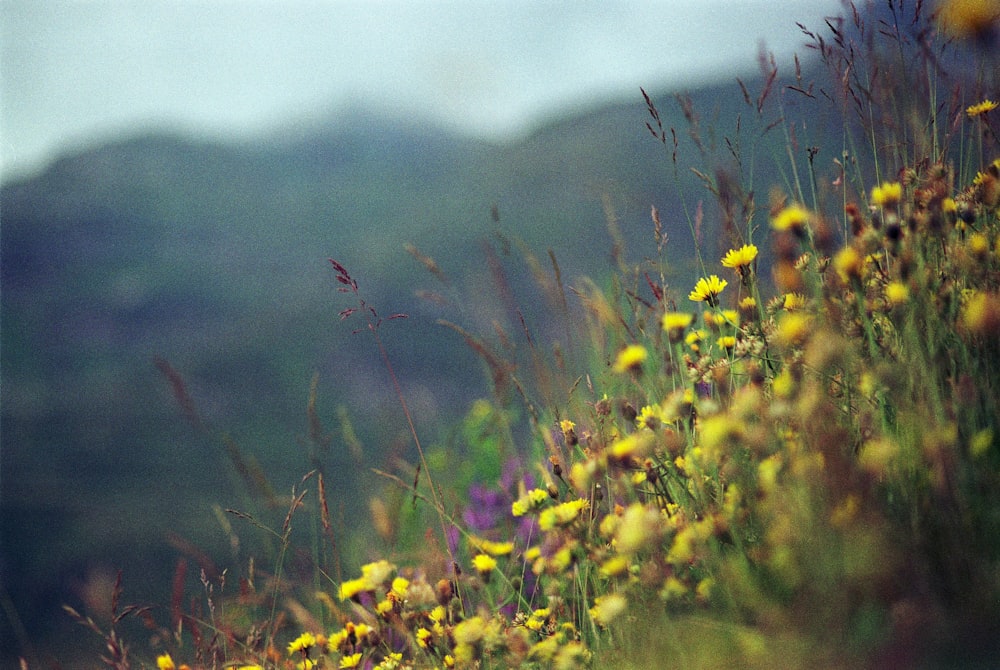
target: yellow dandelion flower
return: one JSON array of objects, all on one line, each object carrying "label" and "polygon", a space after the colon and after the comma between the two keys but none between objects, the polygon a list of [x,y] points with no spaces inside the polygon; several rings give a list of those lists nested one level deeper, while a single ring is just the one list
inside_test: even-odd
[{"label": "yellow dandelion flower", "polygon": [[573,421],[567,420],[562,420],[559,425],[561,430],[564,434],[568,433],[574,430],[576,425]]},{"label": "yellow dandelion flower", "polygon": [[763,492],[770,492],[774,490],[777,480],[778,474],[782,467],[783,463],[780,454],[774,454],[761,461],[758,465],[758,484]]},{"label": "yellow dandelion flower", "polygon": [[312,670],[318,667],[318,663],[310,659],[306,658],[296,664],[296,670]]},{"label": "yellow dandelion flower", "polygon": [[710,597],[715,584],[715,580],[709,576],[700,581],[696,587],[696,593],[699,600],[706,600]]},{"label": "yellow dandelion flower", "polygon": [[970,235],[967,240],[967,248],[972,255],[978,257],[985,257],[989,250],[989,240],[986,235],[977,232]]},{"label": "yellow dandelion flower", "polygon": [[734,348],[736,344],[736,338],[733,336],[724,336],[718,339],[719,346],[725,349],[729,350]]},{"label": "yellow dandelion flower", "polygon": [[729,283],[724,280],[720,280],[718,276],[713,274],[709,277],[699,279],[694,288],[688,296],[689,300],[696,302],[701,302],[705,301],[714,306],[718,296]]},{"label": "yellow dandelion flower", "polygon": [[655,430],[664,422],[662,409],[658,406],[650,405],[646,405],[641,409],[636,421],[637,426],[641,428],[647,428]]},{"label": "yellow dandelion flower", "polygon": [[899,203],[902,198],[902,185],[898,182],[883,182],[881,185],[874,187],[871,192],[871,203],[880,207],[890,207]]},{"label": "yellow dandelion flower", "polygon": [[971,118],[985,114],[997,108],[1000,104],[1000,103],[987,99],[981,102],[968,107],[966,110],[967,115]]},{"label": "yellow dandelion flower", "polygon": [[843,248],[834,256],[833,265],[838,275],[843,283],[847,284],[853,279],[860,278],[863,264],[863,260],[857,250],[849,246]]},{"label": "yellow dandelion flower", "polygon": [[307,632],[305,632],[288,645],[288,651],[289,655],[293,655],[296,653],[307,653],[309,649],[310,649],[317,644],[317,640],[314,634]]},{"label": "yellow dandelion flower", "polygon": [[648,357],[648,351],[641,345],[633,344],[627,346],[619,353],[613,366],[614,371],[621,373],[629,371],[636,371],[640,369],[643,363]]},{"label": "yellow dandelion flower", "polygon": [[606,626],[614,619],[623,613],[627,606],[627,601],[625,597],[617,593],[613,593],[595,598],[594,604],[590,611],[590,615],[595,622],[602,626]]},{"label": "yellow dandelion flower", "polygon": [[423,627],[421,627],[416,630],[415,635],[418,644],[421,648],[426,649],[429,647],[433,639],[433,635],[431,631]]},{"label": "yellow dandelion flower", "polygon": [[969,447],[971,455],[975,458],[980,458],[988,452],[993,443],[994,435],[992,428],[985,428],[974,435],[970,441]]},{"label": "yellow dandelion flower", "polygon": [[365,579],[361,578],[346,581],[341,584],[339,590],[339,597],[341,601],[348,600],[365,591],[370,590]]},{"label": "yellow dandelion flower", "polygon": [[164,654],[157,657],[156,662],[158,670],[175,670],[176,666],[172,658],[169,654]]},{"label": "yellow dandelion flower", "polygon": [[809,334],[812,320],[810,315],[800,312],[790,312],[783,314],[779,322],[777,333],[778,340],[787,346],[795,346],[801,344]]},{"label": "yellow dandelion flower", "polygon": [[607,577],[617,577],[626,573],[629,567],[627,557],[619,555],[604,561],[600,567],[600,572]]},{"label": "yellow dandelion flower", "polygon": [[496,568],[497,564],[495,559],[487,554],[481,553],[475,556],[472,560],[474,568],[481,574],[487,574],[491,572]]},{"label": "yellow dandelion flower", "polygon": [[794,231],[801,231],[810,219],[811,215],[809,211],[797,204],[793,204],[781,210],[771,221],[772,228],[777,231],[784,231],[789,230]]},{"label": "yellow dandelion flower", "polygon": [[513,552],[514,547],[514,543],[510,541],[498,542],[487,540],[482,540],[478,542],[479,550],[494,557],[509,555]]},{"label": "yellow dandelion flower", "polygon": [[790,371],[786,368],[773,379],[772,385],[772,389],[775,395],[779,398],[787,399],[791,397],[793,391],[795,386],[795,381]]},{"label": "yellow dandelion flower", "polygon": [[410,582],[405,578],[401,577],[397,577],[392,581],[391,590],[399,596],[405,598],[409,587]]},{"label": "yellow dandelion flower", "polygon": [[783,309],[787,311],[793,311],[803,309],[808,303],[808,299],[800,293],[785,293],[783,299]]},{"label": "yellow dandelion flower", "polygon": [[339,665],[339,668],[355,668],[359,666],[362,658],[362,653],[354,653],[356,654],[347,655],[341,658]]},{"label": "yellow dandelion flower", "polygon": [[660,596],[666,600],[681,598],[687,594],[688,588],[676,576],[670,576],[665,580],[664,585],[660,592]]},{"label": "yellow dandelion flower", "polygon": [[579,517],[580,513],[588,504],[585,499],[576,499],[544,510],[539,517],[539,527],[544,533],[559,526],[566,526],[572,523]]},{"label": "yellow dandelion flower", "polygon": [[707,330],[702,329],[689,332],[685,338],[685,342],[694,352],[698,352],[700,348],[699,345],[709,334]]},{"label": "yellow dandelion flower", "polygon": [[888,284],[885,288],[885,295],[887,300],[891,305],[896,306],[906,303],[908,301],[910,293],[907,285],[897,281]]},{"label": "yellow dandelion flower", "polygon": [[522,516],[528,512],[539,508],[549,497],[548,490],[536,488],[528,492],[512,504],[512,515],[516,517]]},{"label": "yellow dandelion flower", "polygon": [[402,667],[403,655],[399,652],[393,652],[386,656],[379,665],[374,667],[378,670],[397,670]]},{"label": "yellow dandelion flower", "polygon": [[359,623],[354,626],[354,634],[359,641],[365,640],[375,632],[373,628],[367,624],[363,623]]},{"label": "yellow dandelion flower", "polygon": [[694,526],[689,525],[681,529],[674,537],[671,546],[666,556],[666,560],[673,565],[681,565],[687,563],[694,558],[697,540],[697,532]]},{"label": "yellow dandelion flower", "polygon": [[647,431],[641,431],[624,436],[613,443],[610,449],[610,457],[616,461],[623,462],[628,461],[633,458],[642,458],[646,456],[652,446],[653,435]]},{"label": "yellow dandelion flower", "polygon": [[474,616],[457,624],[453,631],[455,646],[454,653],[456,662],[470,663],[476,658],[477,648],[487,633],[487,623],[481,616]]},{"label": "yellow dandelion flower", "polygon": [[665,332],[672,333],[679,333],[689,327],[693,320],[693,316],[691,313],[673,312],[668,312],[663,315],[661,321],[662,328]]},{"label": "yellow dandelion flower", "polygon": [[988,335],[997,336],[1000,332],[1000,294],[989,294],[978,291],[972,291],[964,301],[960,316],[961,323],[970,334],[977,335]]},{"label": "yellow dandelion flower", "polygon": [[633,503],[624,511],[615,533],[616,546],[622,555],[631,555],[657,542],[663,534],[664,528],[664,518],[659,509],[645,506],[639,503]]},{"label": "yellow dandelion flower", "polygon": [[739,249],[735,249],[729,250],[721,261],[722,266],[740,271],[749,266],[757,256],[758,250],[755,245],[744,245]]}]

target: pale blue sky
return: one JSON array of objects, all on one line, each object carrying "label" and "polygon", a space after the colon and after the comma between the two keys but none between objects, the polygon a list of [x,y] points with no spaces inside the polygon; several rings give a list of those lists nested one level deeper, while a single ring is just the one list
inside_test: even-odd
[{"label": "pale blue sky", "polygon": [[595,0],[511,0],[434,2],[206,0],[134,1],[1,0],[0,7],[0,156],[5,177],[38,169],[60,151],[147,128],[179,128],[212,137],[243,139],[344,106],[371,104],[391,114],[411,114],[466,133],[497,140],[518,135],[563,110],[638,96],[638,87],[687,86],[755,71],[757,50],[762,41],[786,63],[804,41],[794,22],[817,28],[842,6],[839,0],[665,0],[658,2]]}]

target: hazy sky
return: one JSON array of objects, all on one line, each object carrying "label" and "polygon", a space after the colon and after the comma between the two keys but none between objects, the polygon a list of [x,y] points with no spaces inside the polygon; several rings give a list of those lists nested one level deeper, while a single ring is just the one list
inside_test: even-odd
[{"label": "hazy sky", "polygon": [[37,169],[61,150],[147,128],[181,128],[217,137],[245,137],[352,104],[376,106],[390,113],[412,114],[464,132],[495,139],[516,135],[563,110],[607,100],[638,98],[639,85],[656,90],[673,83],[682,85],[753,72],[761,41],[784,60],[804,42],[795,21],[816,29],[841,6],[839,0],[676,0],[616,2],[611,0],[371,1],[153,0],[109,1],[0,0],[0,152],[4,177]]}]

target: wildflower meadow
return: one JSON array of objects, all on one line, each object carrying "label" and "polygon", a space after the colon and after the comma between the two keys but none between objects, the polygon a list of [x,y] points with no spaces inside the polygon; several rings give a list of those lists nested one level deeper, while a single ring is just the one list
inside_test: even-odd
[{"label": "wildflower meadow", "polygon": [[[717,668],[986,667],[1000,650],[1000,193],[998,3],[950,0],[940,3],[893,1],[874,14],[846,5],[843,18],[800,30],[829,77],[809,82],[798,64],[785,73],[764,53],[759,82],[742,86],[744,111],[736,128],[706,130],[697,110],[684,109],[688,127],[664,127],[661,101],[643,92],[636,105],[646,113],[648,141],[663,145],[663,189],[693,169],[715,206],[702,208],[680,194],[677,215],[651,209],[647,247],[633,263],[616,253],[614,272],[564,279],[556,256],[540,257],[509,238],[493,242],[519,251],[554,327],[479,332],[457,320],[441,322],[442,330],[478,354],[495,395],[471,401],[451,446],[424,441],[394,369],[394,341],[405,336],[409,321],[367,301],[364,269],[341,257],[329,261],[332,337],[368,338],[397,394],[417,458],[377,475],[383,485],[365,502],[367,514],[338,523],[322,466],[305,473],[274,519],[239,509],[219,510],[230,534],[262,536],[270,551],[202,578],[197,593],[179,592],[167,607],[127,606],[129,574],[115,586],[111,619],[68,612],[107,643],[102,662],[112,668]],[[723,252],[699,243],[697,259],[671,258],[671,237],[717,235]],[[757,155],[761,137],[781,136],[779,154]],[[434,283],[443,266],[412,249]],[[695,156],[679,155],[679,136],[694,140]],[[693,278],[674,270],[683,262],[694,268]],[[493,269],[492,281],[503,295],[503,276]]]}]

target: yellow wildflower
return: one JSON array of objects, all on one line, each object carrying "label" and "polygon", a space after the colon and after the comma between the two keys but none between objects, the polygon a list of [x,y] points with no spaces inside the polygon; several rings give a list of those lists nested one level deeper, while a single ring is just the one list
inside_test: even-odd
[{"label": "yellow wildflower", "polygon": [[289,655],[293,655],[296,653],[308,653],[308,650],[317,644],[317,638],[311,633],[305,632],[288,645],[288,651]]},{"label": "yellow wildflower", "polygon": [[808,299],[800,293],[785,293],[783,299],[783,309],[787,311],[793,311],[803,309],[808,303]]},{"label": "yellow wildflower", "polygon": [[734,348],[736,344],[736,338],[733,336],[724,336],[718,339],[718,343],[721,347],[728,350]]},{"label": "yellow wildflower", "polygon": [[772,228],[777,231],[783,231],[790,230],[794,232],[802,230],[811,217],[810,212],[796,203],[781,210],[771,221]]},{"label": "yellow wildflower", "polygon": [[791,395],[795,385],[795,380],[787,367],[773,379],[772,388],[775,395],[779,398],[788,399]]},{"label": "yellow wildflower", "polygon": [[496,568],[497,564],[496,560],[491,555],[480,553],[475,556],[472,561],[475,569],[481,574],[485,575],[491,572]]},{"label": "yellow wildflower", "polygon": [[778,340],[788,346],[793,346],[801,344],[809,334],[812,320],[809,314],[798,312],[789,312],[782,315],[778,324],[777,336]]},{"label": "yellow wildflower", "polygon": [[365,579],[361,578],[344,581],[340,586],[339,593],[339,597],[341,601],[348,600],[365,591],[370,590]]},{"label": "yellow wildflower", "polygon": [[391,590],[399,596],[405,598],[409,587],[410,582],[405,578],[401,577],[397,577],[392,581]]},{"label": "yellow wildflower", "polygon": [[576,520],[581,512],[588,504],[585,499],[576,499],[544,510],[539,517],[539,528],[543,531],[548,531],[558,526],[565,526],[570,524]]},{"label": "yellow wildflower", "polygon": [[968,238],[966,244],[969,251],[972,255],[981,259],[989,252],[989,241],[987,236],[982,233],[972,233]]},{"label": "yellow wildflower", "polygon": [[633,344],[627,346],[619,353],[613,366],[614,371],[619,373],[640,370],[643,363],[648,357],[648,351],[641,345]]},{"label": "yellow wildflower", "polygon": [[757,256],[758,250],[755,245],[744,245],[739,249],[735,249],[729,250],[721,261],[722,266],[734,269],[740,272],[751,264]]},{"label": "yellow wildflower", "polygon": [[623,462],[628,461],[634,457],[641,458],[647,455],[651,447],[652,435],[648,432],[637,432],[629,434],[613,443],[610,449],[610,456],[616,461]]},{"label": "yellow wildflower", "polygon": [[713,274],[709,277],[699,279],[694,288],[689,294],[688,299],[695,302],[701,302],[705,301],[714,306],[719,295],[729,283],[724,280],[720,280],[718,276]]},{"label": "yellow wildflower", "polygon": [[549,498],[548,490],[536,488],[527,493],[512,504],[512,515],[515,517],[521,517],[529,511],[539,508],[545,500]]},{"label": "yellow wildflower", "polygon": [[903,304],[909,299],[909,289],[906,284],[896,281],[888,284],[885,288],[885,294],[886,298],[891,305],[896,306]]},{"label": "yellow wildflower", "polygon": [[403,655],[399,652],[392,652],[385,657],[381,663],[375,666],[376,670],[397,670],[402,667]]},{"label": "yellow wildflower", "polygon": [[737,310],[731,309],[725,309],[716,314],[716,321],[721,325],[729,325],[735,327],[739,327],[739,314]]},{"label": "yellow wildflower", "polygon": [[969,449],[973,457],[979,458],[985,455],[993,444],[994,434],[992,428],[985,428],[974,435],[971,440]]},{"label": "yellow wildflower", "polygon": [[863,261],[857,250],[850,246],[840,250],[835,256],[833,260],[833,265],[838,275],[843,283],[849,283],[851,279],[860,278]]},{"label": "yellow wildflower", "polygon": [[627,572],[628,568],[628,560],[626,556],[617,555],[607,560],[600,566],[600,572],[604,575],[610,577],[617,577]]},{"label": "yellow wildflower", "polygon": [[692,323],[693,317],[692,313],[674,312],[667,312],[662,317],[661,321],[662,329],[666,332],[672,335],[678,335]]},{"label": "yellow wildflower", "polygon": [[1000,294],[989,294],[978,291],[972,291],[964,301],[960,316],[962,324],[968,333],[975,335],[990,335],[996,337],[1000,332]]},{"label": "yellow wildflower", "polygon": [[625,597],[617,593],[613,593],[595,598],[594,604],[590,610],[590,614],[593,620],[600,625],[605,626],[609,624],[612,620],[624,612],[627,606],[627,601]]},{"label": "yellow wildflower", "polygon": [[633,554],[658,541],[664,530],[664,518],[658,508],[645,506],[639,503],[632,503],[625,511],[615,533],[616,546],[621,554]]},{"label": "yellow wildflower", "polygon": [[709,334],[708,330],[700,329],[689,332],[685,338],[685,343],[696,353],[700,351],[700,344]]},{"label": "yellow wildflower", "polygon": [[487,633],[487,623],[481,616],[474,616],[457,624],[452,632],[455,642],[454,654],[456,662],[463,663],[470,663],[477,657],[477,649]]},{"label": "yellow wildflower", "polygon": [[884,182],[879,186],[873,187],[871,194],[871,203],[880,207],[890,207],[899,203],[902,198],[902,185],[898,182]]},{"label": "yellow wildflower", "polygon": [[156,661],[158,670],[175,670],[176,666],[172,658],[169,654],[165,654],[158,656]]},{"label": "yellow wildflower", "polygon": [[660,592],[660,595],[663,599],[668,600],[679,598],[685,596],[688,590],[684,583],[674,576],[670,576],[665,580],[664,585]]},{"label": "yellow wildflower", "polygon": [[715,583],[714,579],[710,577],[706,577],[699,582],[696,588],[696,593],[699,600],[707,600],[710,596]]},{"label": "yellow wildflower", "polygon": [[339,668],[353,668],[358,667],[361,661],[362,653],[354,653],[356,654],[347,655],[341,658]]},{"label": "yellow wildflower", "polygon": [[985,114],[997,108],[1000,104],[1000,103],[987,99],[981,102],[971,106],[966,109],[967,115],[971,118]]},{"label": "yellow wildflower", "polygon": [[471,544],[480,551],[494,557],[508,555],[512,553],[514,548],[514,543],[509,541],[503,542],[497,542],[486,539],[474,538]]},{"label": "yellow wildflower", "polygon": [[663,421],[663,414],[662,410],[659,406],[647,405],[642,407],[636,421],[637,426],[641,428],[648,428],[654,430],[658,428]]}]

